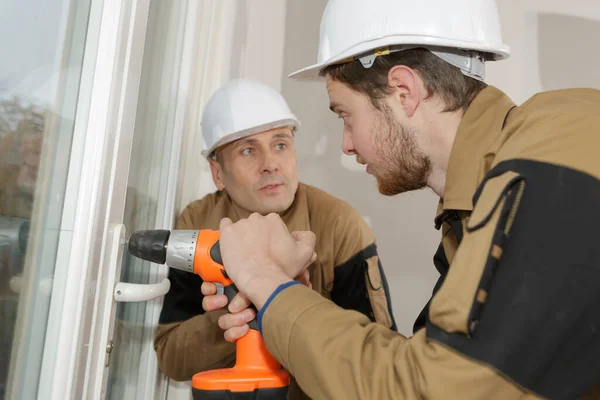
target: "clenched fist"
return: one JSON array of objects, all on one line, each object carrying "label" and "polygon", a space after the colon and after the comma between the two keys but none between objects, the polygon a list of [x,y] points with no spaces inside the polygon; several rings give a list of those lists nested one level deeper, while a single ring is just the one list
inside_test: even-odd
[{"label": "clenched fist", "polygon": [[281,284],[301,275],[316,258],[314,250],[316,238],[313,232],[307,231],[290,233],[282,219],[276,214],[270,214],[264,217],[256,213],[235,223],[226,218],[221,221],[220,228],[220,243],[221,253],[226,272],[236,285],[239,291],[249,299],[259,310],[274,290]]}]

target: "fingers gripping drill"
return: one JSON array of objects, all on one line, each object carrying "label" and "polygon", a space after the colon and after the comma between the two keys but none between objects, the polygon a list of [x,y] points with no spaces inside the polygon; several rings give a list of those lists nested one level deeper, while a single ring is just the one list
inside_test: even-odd
[{"label": "fingers gripping drill", "polygon": [[[250,324],[250,331],[236,342],[236,361],[234,367],[201,372],[194,375],[192,379],[193,400],[218,399],[287,399],[289,376],[275,359],[268,353],[254,319]],[[222,262],[219,243],[219,231],[209,230],[146,230],[133,232],[128,243],[128,249],[131,254],[142,259],[199,275],[206,282],[221,283],[230,302],[237,293],[237,289],[226,273]]]}]

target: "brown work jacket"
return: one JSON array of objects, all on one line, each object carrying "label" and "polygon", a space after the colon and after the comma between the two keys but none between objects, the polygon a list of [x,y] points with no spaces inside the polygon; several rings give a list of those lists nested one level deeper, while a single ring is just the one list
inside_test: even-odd
[{"label": "brown work jacket", "polygon": [[490,86],[477,95],[460,124],[450,157],[444,194],[434,222],[442,234],[441,246],[434,259],[441,276],[431,300],[415,324],[415,333],[410,339],[371,322],[364,316],[343,311],[297,284],[279,293],[264,311],[262,328],[266,346],[296,378],[302,388],[314,399],[489,399],[580,398],[600,382],[600,157],[600,91],[587,88],[538,93],[518,108],[502,91]]},{"label": "brown work jacket", "polygon": [[[281,216],[290,231],[313,231],[317,236],[316,244],[317,260],[309,269],[313,292],[320,297],[329,299],[338,307],[356,311],[370,321],[377,322],[382,328],[397,331],[391,307],[387,283],[377,251],[374,234],[362,218],[350,205],[316,188],[300,183],[292,206]],[[199,276],[170,268],[171,289],[165,297],[155,337],[155,346],[159,367],[167,376],[179,381],[190,380],[195,373],[208,370],[233,366],[235,359],[235,345],[224,341],[223,331],[217,324],[217,319],[225,311],[205,313],[202,307],[201,280]],[[178,218],[175,229],[219,229],[220,220],[226,216],[234,221],[249,216],[232,202],[228,194],[224,191],[214,193],[190,204]],[[308,398],[301,392],[292,376],[290,387],[290,399]]]}]

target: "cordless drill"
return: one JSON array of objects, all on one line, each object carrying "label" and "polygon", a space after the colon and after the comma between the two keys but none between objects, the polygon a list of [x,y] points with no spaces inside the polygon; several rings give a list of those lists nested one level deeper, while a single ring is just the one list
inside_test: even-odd
[{"label": "cordless drill", "polygon": [[[244,400],[249,399],[287,399],[290,378],[287,373],[267,350],[257,327],[256,320],[252,320],[248,333],[236,341],[236,359],[234,367],[213,370],[196,373],[192,379],[193,400],[232,399]],[[206,282],[212,282],[221,284],[229,301],[233,299],[238,290],[228,276],[224,268],[220,252],[219,231],[205,229],[203,230],[146,230],[133,232],[128,241],[128,250],[135,257],[199,275]]]}]

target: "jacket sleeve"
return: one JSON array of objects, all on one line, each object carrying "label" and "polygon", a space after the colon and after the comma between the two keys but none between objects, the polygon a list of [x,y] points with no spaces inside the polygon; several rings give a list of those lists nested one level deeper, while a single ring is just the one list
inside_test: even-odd
[{"label": "jacket sleeve", "polygon": [[368,317],[373,322],[377,322],[397,332],[396,323],[394,319],[387,280],[378,254],[374,236],[370,228],[354,209],[350,209],[344,217],[336,219],[333,225],[334,251],[335,261],[333,286],[330,292],[331,299],[334,303],[343,308],[360,312]]},{"label": "jacket sleeve", "polygon": [[472,398],[477,399],[578,398],[600,381],[600,314],[597,309],[600,299],[600,248],[597,244],[597,223],[600,219],[600,180],[571,169],[548,164],[520,160],[506,162],[491,171],[474,198],[474,209],[443,285],[432,299],[426,327],[408,339],[371,321],[364,315],[343,310],[300,285],[291,286],[279,292],[262,312],[262,331],[268,348],[296,378],[309,397],[321,399],[353,399]]},{"label": "jacket sleeve", "polygon": [[[169,268],[169,278],[171,282],[171,288],[165,297],[154,339],[154,345],[160,370],[169,377],[178,381],[190,380],[195,373],[211,369],[230,367],[235,363],[235,345],[226,341],[223,334],[223,330],[217,324],[218,317],[223,314],[225,310],[210,313],[206,313],[202,307],[203,296],[200,290],[202,279],[197,275]],[[178,220],[175,229],[194,229],[193,214],[190,209],[186,209]]]}]

